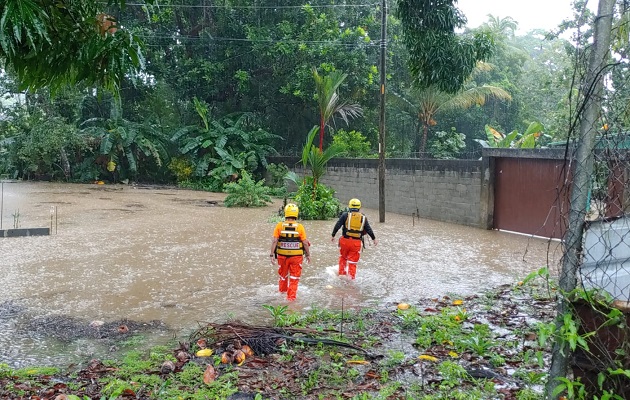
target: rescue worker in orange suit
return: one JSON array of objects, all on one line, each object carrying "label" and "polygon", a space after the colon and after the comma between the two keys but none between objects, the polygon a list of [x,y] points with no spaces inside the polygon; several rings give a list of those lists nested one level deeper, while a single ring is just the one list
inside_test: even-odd
[{"label": "rescue worker in orange suit", "polygon": [[310,244],[307,239],[305,230],[302,224],[298,223],[297,219],[299,212],[298,206],[294,204],[287,204],[284,209],[285,221],[278,223],[274,230],[270,254],[271,262],[274,266],[277,257],[279,280],[279,291],[282,293],[287,293],[287,300],[291,301],[295,300],[302,269],[303,256],[305,256],[308,263],[310,263]]},{"label": "rescue worker in orange suit", "polygon": [[338,275],[348,275],[350,279],[355,279],[357,264],[360,258],[361,249],[363,242],[363,235],[368,234],[376,246],[378,242],[376,238],[366,216],[360,212],[361,204],[360,200],[354,198],[350,200],[348,205],[349,211],[342,214],[333,229],[331,242],[334,241],[337,232],[341,227],[342,231],[342,235],[339,240],[340,255]]}]

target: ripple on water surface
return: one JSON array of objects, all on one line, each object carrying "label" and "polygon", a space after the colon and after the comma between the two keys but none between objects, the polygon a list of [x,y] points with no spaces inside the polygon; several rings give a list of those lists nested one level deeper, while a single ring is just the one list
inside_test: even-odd
[{"label": "ripple on water surface", "polygon": [[[5,185],[4,224],[8,223],[6,213],[19,209],[21,227],[46,227],[51,225],[50,206],[58,206],[54,224],[58,234],[50,236],[0,239],[3,273],[0,277],[0,304],[15,301],[33,318],[54,315],[80,319],[85,325],[94,320],[113,321],[124,319],[136,321],[160,320],[182,334],[187,334],[201,322],[222,322],[231,317],[257,323],[271,322],[270,315],[261,305],[288,304],[277,290],[277,267],[270,264],[268,257],[275,213],[281,203],[258,209],[230,209],[210,204],[224,200],[222,194],[172,189],[141,189],[130,186],[82,185],[19,182]],[[366,213],[379,240],[378,247],[366,241],[355,282],[336,277],[338,250],[329,238],[335,221],[303,221],[312,244],[312,264],[304,264],[297,302],[289,304],[292,310],[303,310],[315,307],[371,307],[384,302],[412,301],[424,297],[437,297],[448,293],[471,294],[498,284],[514,282],[547,262],[547,241],[490,231],[387,213],[385,223],[378,223],[378,211],[367,209]],[[94,353],[95,347],[74,342],[60,344],[44,335],[37,336],[37,346],[28,334],[15,336],[16,316],[0,317],[0,361],[15,364],[57,362],[64,357],[62,349],[68,354]]]}]

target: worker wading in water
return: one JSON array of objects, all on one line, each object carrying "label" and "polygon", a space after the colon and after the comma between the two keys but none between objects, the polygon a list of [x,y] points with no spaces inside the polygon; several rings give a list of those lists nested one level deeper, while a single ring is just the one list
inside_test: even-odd
[{"label": "worker wading in water", "polygon": [[299,212],[298,206],[294,204],[287,204],[284,209],[285,221],[278,223],[274,230],[270,256],[272,265],[275,265],[276,257],[278,262],[279,286],[280,293],[287,293],[287,300],[291,301],[295,300],[302,269],[303,255],[305,255],[308,263],[310,263],[310,244],[307,239],[305,230],[302,224],[297,223],[297,219]]},{"label": "worker wading in water", "polygon": [[360,212],[361,204],[360,200],[354,198],[350,200],[348,205],[349,211],[342,214],[333,229],[331,241],[334,241],[337,231],[342,227],[342,235],[339,241],[340,254],[338,275],[348,275],[351,279],[355,279],[356,274],[357,264],[360,258],[361,249],[363,242],[363,235],[368,234],[376,246],[378,243],[372,229],[369,224],[367,217]]}]

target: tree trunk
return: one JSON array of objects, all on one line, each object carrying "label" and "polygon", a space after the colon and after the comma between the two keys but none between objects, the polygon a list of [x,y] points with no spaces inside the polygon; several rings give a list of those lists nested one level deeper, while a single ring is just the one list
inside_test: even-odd
[{"label": "tree trunk", "polygon": [[325,128],[325,123],[323,115],[320,118],[320,135],[319,150],[323,152],[323,143]]},{"label": "tree trunk", "polygon": [[420,149],[420,155],[418,156],[422,157],[425,152],[428,134],[428,125],[424,123],[422,125],[423,134],[422,141]]},{"label": "tree trunk", "polygon": [[[588,67],[582,86],[583,106],[582,113],[577,115],[579,121],[578,146],[575,156],[576,165],[572,183],[569,214],[569,226],[564,239],[564,254],[562,260],[562,268],[559,279],[559,286],[563,294],[575,290],[577,283],[577,276],[586,212],[589,184],[593,172],[594,158],[594,147],[597,129],[600,124],[599,120],[602,100],[603,84],[603,79],[607,72],[607,63],[610,56],[610,47],[612,22],[615,0],[600,0],[594,30],[594,40],[588,62]],[[546,390],[546,399],[553,400],[561,395],[553,396],[553,389],[560,383],[557,379],[567,377],[570,349],[567,342],[556,338],[552,351],[552,360]],[[557,333],[564,324],[564,315],[571,311],[569,301],[560,294],[558,302],[556,320]]]},{"label": "tree trunk", "polygon": [[71,176],[71,169],[67,154],[64,148],[62,146],[60,149],[61,162],[63,171],[66,181],[68,181]]}]

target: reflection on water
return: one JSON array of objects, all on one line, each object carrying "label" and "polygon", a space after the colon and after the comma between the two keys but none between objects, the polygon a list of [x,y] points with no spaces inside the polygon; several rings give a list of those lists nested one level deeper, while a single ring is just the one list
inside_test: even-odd
[{"label": "reflection on water", "polygon": [[[4,183],[3,228],[12,228],[17,211],[21,228],[56,226],[58,234],[40,237],[0,238],[1,293],[0,304],[12,301],[31,315],[60,314],[87,320],[160,320],[185,335],[204,321],[223,322],[230,317],[258,323],[269,321],[268,313],[260,306],[285,304],[284,296],[277,293],[276,268],[270,264],[267,255],[279,202],[262,209],[230,209],[220,206],[224,194],[168,189],[151,189],[127,186],[27,183]],[[329,239],[335,221],[303,221],[312,244],[312,264],[304,267],[296,302],[289,305],[293,310],[315,306],[337,308],[366,307],[385,302],[412,301],[422,297],[436,297],[449,293],[470,294],[495,285],[513,282],[547,264],[548,242],[541,240],[427,220],[413,221],[411,217],[387,213],[385,224],[378,223],[378,210],[366,211],[379,241],[379,246],[368,245],[363,252],[355,281],[345,281],[336,277],[337,247]],[[12,318],[0,316],[0,349],[14,341]],[[17,364],[17,359],[30,360],[29,345],[25,343],[11,354],[0,350],[0,361]],[[51,215],[51,206],[57,206],[56,219]]]}]

